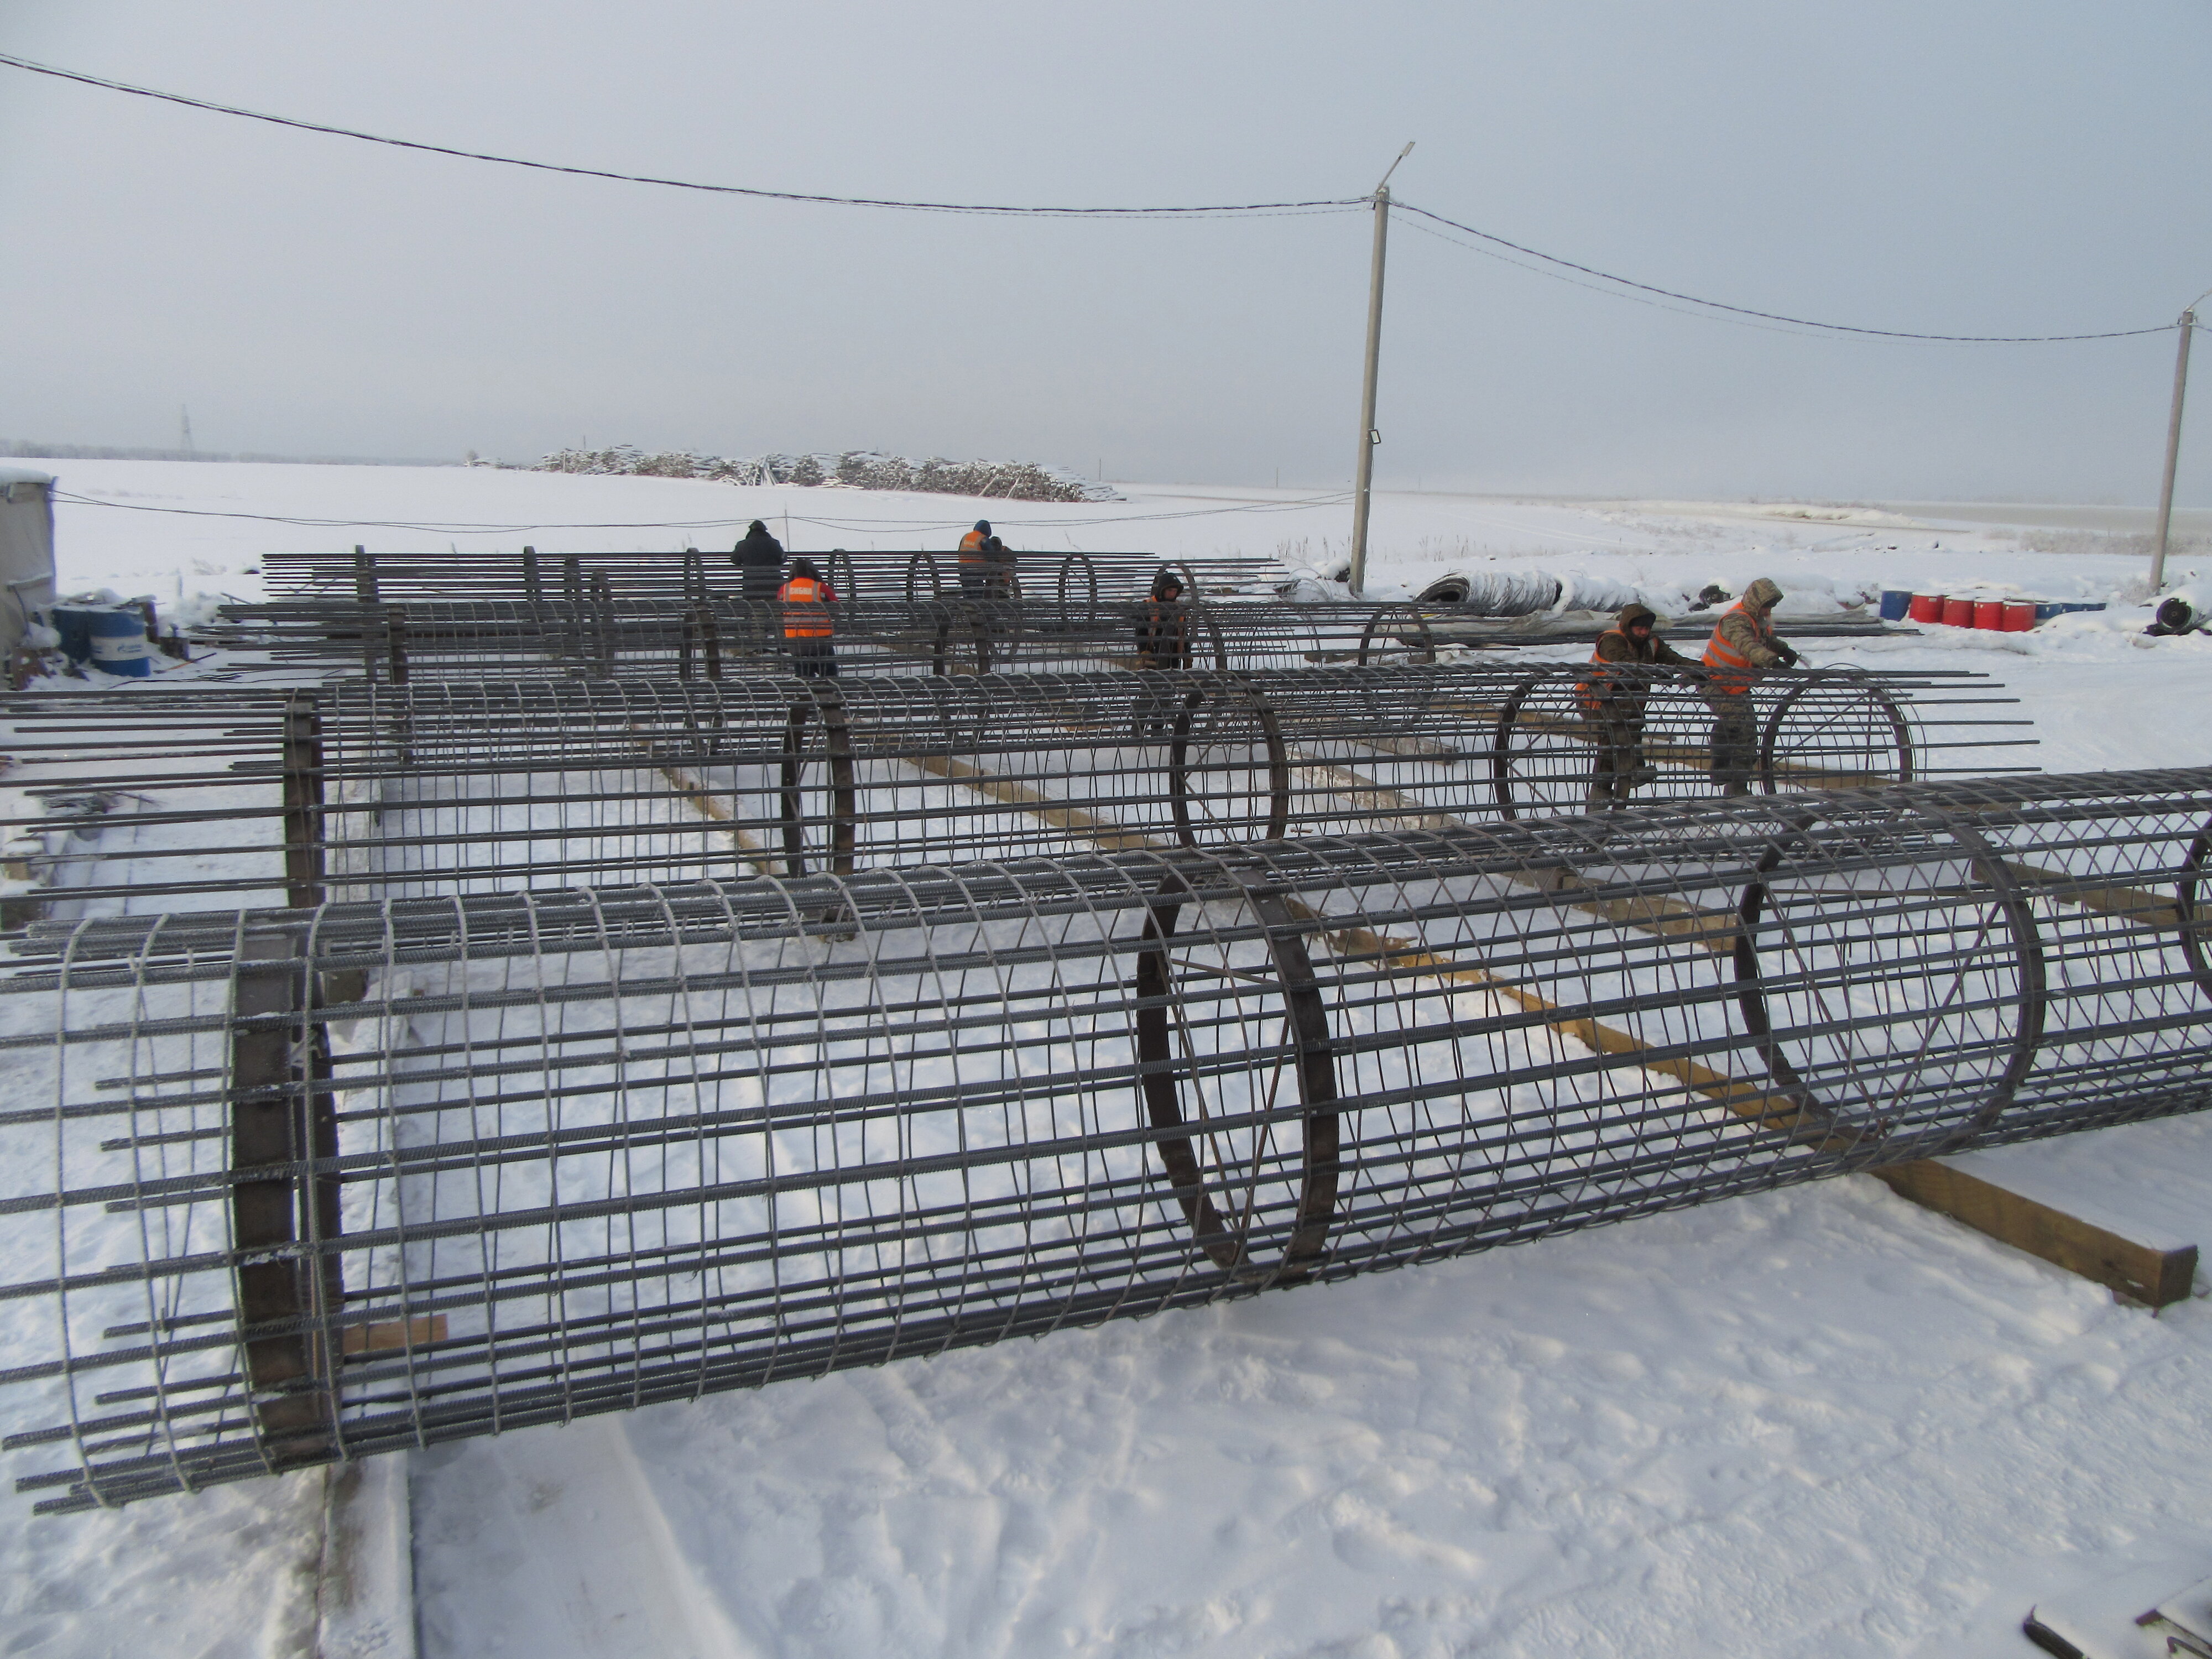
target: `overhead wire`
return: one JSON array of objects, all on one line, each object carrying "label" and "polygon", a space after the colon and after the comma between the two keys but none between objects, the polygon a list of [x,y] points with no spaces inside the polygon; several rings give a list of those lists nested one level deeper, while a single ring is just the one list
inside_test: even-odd
[{"label": "overhead wire", "polygon": [[1001,216],[1142,218],[1236,216],[1358,209],[1369,204],[1367,197],[1194,205],[1113,206],[1009,205],[844,196],[711,183],[549,162],[389,136],[267,112],[109,79],[0,52],[0,64],[68,82],[270,125],[399,149],[548,173],[714,194],[802,204]]},{"label": "overhead wire", "polygon": [[1558,267],[1650,295],[1741,317],[1822,331],[1875,337],[1947,343],[2048,343],[2132,337],[2169,331],[2177,325],[2079,333],[2018,336],[1976,336],[1900,331],[1824,322],[1735,305],[1653,285],[1539,251],[1412,204],[1392,200],[1393,211],[1418,216],[1491,244]]},{"label": "overhead wire", "polygon": [[[978,204],[835,195],[718,184],[543,161],[409,139],[267,112],[138,85],[0,53],[0,65],[51,78],[272,125],[404,149],[554,173],[748,198],[814,204],[1006,217],[1099,219],[1118,221],[1233,217],[1352,211],[1372,205],[1375,197],[1291,199],[1239,204],[1128,206]],[[1609,286],[1598,289],[1622,298],[1649,296],[1698,308],[1698,313],[1747,321],[1749,325],[1858,337],[1951,344],[2054,343],[2136,337],[2169,331],[2177,323],[2141,328],[2032,335],[1970,335],[1889,329],[1826,322],[1717,301],[1632,278],[1526,246],[1410,203],[1392,200],[1394,213],[1419,217],[1486,245],[1473,252],[1507,251],[1559,272],[1572,272]]]},{"label": "overhead wire", "polygon": [[[398,530],[425,534],[510,534],[558,530],[706,530],[743,526],[760,514],[750,511],[734,517],[684,520],[482,523],[464,521],[364,520],[159,506],[148,503],[112,501],[54,489],[51,498],[58,502],[147,513],[282,524],[307,528]],[[1010,527],[1044,529],[1167,521],[1225,514],[1295,511],[1342,503],[1351,496],[1348,489],[1282,501],[1257,501],[1189,510],[1056,518],[1008,518]],[[779,513],[773,516],[835,532],[920,532],[964,528],[971,520],[833,519]]]}]

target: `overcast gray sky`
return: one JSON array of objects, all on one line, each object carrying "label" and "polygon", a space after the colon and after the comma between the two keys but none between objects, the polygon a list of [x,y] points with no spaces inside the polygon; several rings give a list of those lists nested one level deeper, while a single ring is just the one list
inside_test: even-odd
[{"label": "overcast gray sky", "polygon": [[[578,165],[831,194],[1133,205],[1358,195],[1409,137],[1419,146],[1393,182],[1400,198],[1566,258],[1749,307],[1870,326],[1954,333],[2073,332],[2166,324],[2212,277],[2212,4],[2193,0],[1512,4],[653,4],[0,0],[0,50],[118,79],[378,132]],[[1128,479],[1340,484],[1352,468],[1370,230],[1363,213],[1170,223],[1031,222],[771,204],[550,176],[279,130],[0,70],[0,173],[8,193],[0,436],[168,447],[185,404],[203,449],[524,459],[580,439],[732,453],[854,447],[1045,460]],[[2175,335],[2061,345],[1960,347],[1811,337],[1684,316],[1531,274],[1396,224],[1392,235],[1377,478],[1428,489],[2113,500],[2155,496]],[[2212,349],[2199,340],[2199,414],[2185,450],[2182,500],[2212,503]]]}]

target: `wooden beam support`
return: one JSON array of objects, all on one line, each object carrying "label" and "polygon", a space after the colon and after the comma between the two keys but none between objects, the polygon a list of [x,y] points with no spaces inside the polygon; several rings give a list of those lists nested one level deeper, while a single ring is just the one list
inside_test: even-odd
[{"label": "wooden beam support", "polygon": [[1998,1186],[1941,1160],[1925,1159],[1871,1170],[1902,1198],[1948,1216],[1982,1233],[2156,1309],[2189,1297],[2199,1255],[2196,1245],[2166,1250],[2129,1240],[2043,1203]]},{"label": "wooden beam support", "polygon": [[907,763],[920,770],[957,782],[994,800],[1020,808],[1055,828],[1069,830],[1109,851],[1164,849],[1170,844],[1138,830],[1124,829],[1085,810],[1062,803],[1036,789],[947,756],[907,757]]}]

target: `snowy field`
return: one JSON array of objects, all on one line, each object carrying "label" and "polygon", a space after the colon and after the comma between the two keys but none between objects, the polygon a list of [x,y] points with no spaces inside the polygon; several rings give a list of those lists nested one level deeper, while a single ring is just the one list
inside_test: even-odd
[{"label": "snowy field", "polygon": [[[411,1461],[420,1631],[426,1656],[1336,1655],[2032,1655],[2016,1627],[2029,1602],[2140,1568],[2181,1584],[2212,1570],[2212,1304],[2205,1293],[2154,1316],[1851,1177],[1398,1274],[417,1454]],[[1815,662],[1990,672],[2021,698],[2050,771],[2212,763],[2212,638],[2146,639],[2142,556],[2120,514],[1856,507],[1378,496],[1369,589],[1413,592],[1449,570],[1547,568],[1633,584],[1664,611],[1705,584],[1772,576],[1809,615],[1890,586],[2112,602],[2023,636],[1933,629],[1918,638],[1821,641]],[[1126,501],[1077,506],[475,471],[59,461],[58,556],[63,589],[154,594],[165,606],[259,593],[259,555],[285,550],[725,548],[758,514],[795,549],[949,546],[982,513],[1021,550],[1268,555],[1324,573],[1343,556],[1348,508],[1307,492],[1123,486]],[[319,1474],[35,1522],[22,1496],[0,1514],[0,1654],[254,1655],[306,1652],[314,1623],[323,1481]],[[1993,1153],[2023,1185],[2166,1241],[2212,1246],[2212,1117]],[[2170,574],[2212,585],[2211,515],[2198,515]]]}]

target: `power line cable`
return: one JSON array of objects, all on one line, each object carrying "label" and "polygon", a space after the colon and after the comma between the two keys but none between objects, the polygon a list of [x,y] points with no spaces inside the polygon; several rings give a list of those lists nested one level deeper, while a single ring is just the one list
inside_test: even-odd
[{"label": "power line cable", "polygon": [[[56,489],[49,493],[58,502],[139,512],[274,523],[311,528],[387,529],[424,534],[512,534],[556,530],[704,530],[742,526],[762,514],[750,511],[736,517],[671,521],[616,521],[488,523],[461,521],[361,520],[179,507],[106,500]],[[1340,504],[1349,498],[1350,491],[1340,491],[1285,501],[1259,501],[1184,511],[1091,515],[1077,518],[1009,518],[1003,520],[1012,529],[1070,528],[1114,524],[1159,522],[1227,514],[1287,512]],[[857,533],[921,532],[966,527],[973,520],[827,519],[793,514],[774,515],[835,532]],[[1007,502],[994,502],[1002,514]]]},{"label": "power line cable", "polygon": [[1393,201],[1394,211],[1418,216],[1491,244],[1550,264],[1647,294],[1738,316],[1817,331],[1877,337],[1951,343],[2043,343],[2131,337],[2168,331],[2176,325],[2086,333],[2000,337],[1923,333],[1828,323],[1736,306],[1645,283],[1535,250],[1409,204]]},{"label": "power line cable", "polygon": [[1510,255],[1406,216],[1402,221],[1406,228],[1530,274],[1619,301],[1709,322],[1807,338],[1829,337],[1820,330],[1783,325],[1704,310],[1620,289]]},{"label": "power line cable", "polygon": [[1000,216],[1140,218],[1249,216],[1363,208],[1369,197],[1190,206],[1098,207],[1000,205],[846,197],[701,182],[545,162],[397,137],[264,112],[107,79],[0,53],[0,64],[61,80],[279,126],[400,149],[567,175],[716,194],[795,203]]},{"label": "power line cable", "polygon": [[[386,136],[261,112],[127,83],[0,53],[0,65],[76,83],[283,127],[410,150],[561,174],[764,200],[1006,217],[1138,219],[1218,217],[1354,210],[1370,205],[1373,197],[1182,206],[1089,207],[967,204],[838,196],[714,184],[545,162]],[[2167,331],[2176,324],[2136,329],[2034,336],[1972,336],[1891,330],[1824,322],[1715,301],[1638,281],[1527,246],[1411,204],[1393,201],[1394,211],[1419,216],[1490,245],[1599,282],[1741,319],[1832,334],[1954,344],[2047,343],[2134,337]]]}]

